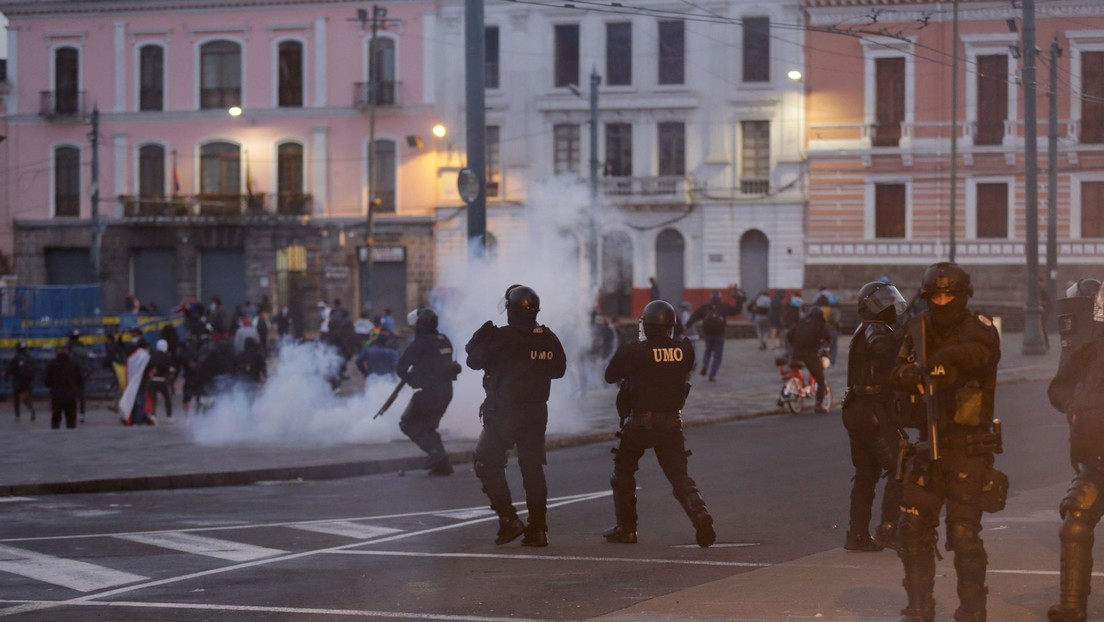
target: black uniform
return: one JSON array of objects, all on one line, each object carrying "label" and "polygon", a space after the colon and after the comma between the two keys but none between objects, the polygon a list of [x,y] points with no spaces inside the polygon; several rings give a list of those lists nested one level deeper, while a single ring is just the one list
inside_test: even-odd
[{"label": "black uniform", "polygon": [[400,378],[416,390],[399,421],[399,428],[428,455],[427,468],[432,475],[450,475],[453,471],[437,428],[453,396],[452,383],[462,368],[454,361],[453,347],[448,337],[437,331],[437,319],[434,313],[430,321],[428,309],[419,309],[420,316],[415,324],[415,338],[399,358],[397,373]]},{"label": "black uniform", "polygon": [[61,349],[51,361],[46,365],[43,381],[46,386],[50,388],[51,398],[51,428],[59,429],[63,414],[67,428],[75,428],[77,424],[77,414],[78,402],[83,394],[84,380],[83,370],[66,349]]},{"label": "black uniform", "polygon": [[[845,548],[852,550],[880,550],[881,546],[893,545],[903,485],[894,477],[899,448],[903,433],[896,416],[896,394],[892,385],[892,374],[901,343],[901,335],[885,322],[864,320],[857,327],[851,340],[848,358],[848,389],[843,405],[842,419],[849,436],[851,460],[855,470],[850,497],[850,522]],[[884,488],[876,546],[871,546],[869,529],[876,486],[879,478],[887,474],[888,478]]]},{"label": "black uniform", "polygon": [[809,310],[808,315],[800,320],[786,335],[787,342],[792,346],[793,358],[803,363],[817,384],[816,395],[816,412],[826,412],[825,401],[827,386],[824,374],[824,368],[819,351],[822,346],[830,343],[831,337],[822,311],[818,307],[814,307]]},{"label": "black uniform", "polygon": [[32,422],[35,418],[35,409],[32,401],[34,381],[37,365],[25,345],[18,348],[14,357],[9,361],[4,374],[11,379],[15,418],[19,421],[21,404],[26,406],[30,411]]},{"label": "black uniform", "polygon": [[[992,433],[997,363],[1000,357],[999,336],[990,318],[965,308],[966,292],[956,294],[958,307],[938,317],[932,315],[945,311],[935,306],[908,321],[895,375],[899,388],[916,392],[916,385],[930,377],[935,384],[935,408],[938,415],[938,441],[941,451],[940,461],[932,463],[929,450],[920,445],[907,464],[898,534],[900,542],[899,556],[904,566],[908,607],[902,611],[901,622],[930,622],[934,615],[935,550],[940,511],[946,504],[947,551],[953,551],[960,605],[954,619],[963,622],[983,622],[986,618],[986,576],[987,556],[980,534],[982,512],[1003,510],[1008,479],[993,468],[997,437]],[[926,371],[917,367],[918,349],[914,339],[919,322],[926,322]],[[926,428],[922,422],[905,422],[910,427]]]},{"label": "black uniform", "polygon": [[528,318],[511,311],[508,326],[498,327],[488,320],[473,336],[466,346],[468,368],[485,371],[483,382],[486,398],[480,409],[483,428],[475,450],[475,473],[480,478],[491,507],[500,517],[499,545],[521,536],[518,517],[505,476],[506,452],[516,445],[519,465],[526,494],[529,526],[520,525],[529,540],[546,532],[547,487],[543,467],[545,463],[545,432],[547,424],[547,405],[551,380],[563,377],[566,371],[566,357],[560,341],[549,328],[535,323],[536,310]]},{"label": "black uniform", "polygon": [[1059,508],[1063,521],[1061,529],[1060,602],[1048,611],[1049,622],[1085,622],[1091,584],[1093,561],[1094,530],[1104,513],[1104,385],[1100,380],[1104,371],[1104,338],[1098,336],[1096,341],[1084,344],[1072,351],[1050,384],[1048,393],[1053,407],[1067,415],[1070,426],[1070,457],[1076,473]]},{"label": "black uniform", "polygon": [[609,383],[624,382],[623,388],[627,393],[619,398],[622,407],[627,406],[619,435],[621,440],[614,452],[614,471],[610,481],[613,493],[617,526],[604,534],[609,542],[635,543],[637,522],[635,474],[641,458],[647,449],[653,449],[662,470],[672,487],[675,496],[695,526],[698,545],[708,547],[715,539],[712,520],[693,480],[688,474],[688,455],[682,430],[681,411],[689,391],[688,377],[694,366],[694,349],[687,339],[673,339],[667,332],[649,337],[643,341],[624,345],[613,356],[605,372],[605,380]]},{"label": "black uniform", "polygon": [[156,413],[156,404],[159,394],[164,402],[167,417],[172,418],[171,384],[174,373],[172,357],[169,352],[155,349],[150,354],[150,359],[147,365],[148,384],[147,389],[149,397],[153,404],[153,412]]}]

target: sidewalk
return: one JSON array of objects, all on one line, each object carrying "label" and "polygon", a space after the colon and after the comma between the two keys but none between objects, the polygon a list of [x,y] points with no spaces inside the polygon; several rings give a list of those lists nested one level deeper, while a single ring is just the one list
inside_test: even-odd
[{"label": "sidewalk", "polygon": [[[118,416],[99,401],[88,405],[87,423],[74,430],[50,430],[46,401],[39,400],[37,421],[31,423],[25,411],[21,423],[14,422],[11,402],[0,404],[0,451],[4,457],[0,475],[0,496],[153,489],[246,484],[259,481],[334,478],[422,468],[425,458],[421,451],[407,440],[370,444],[347,444],[315,448],[242,445],[214,447],[196,445],[189,431],[186,418],[181,413],[155,427],[129,428],[119,425]],[[715,383],[696,374],[683,417],[689,426],[782,413],[775,405],[780,382],[772,351],[758,351],[758,343],[750,338],[727,341],[724,361]],[[615,391],[608,387],[587,392],[579,398],[589,428],[569,435],[551,434],[548,439],[549,447],[563,447],[611,439],[617,421],[612,408]],[[1003,338],[999,377],[1001,383],[1051,378],[1057,367],[1057,347],[1042,357],[1022,356],[1022,334],[1006,334]],[[845,386],[848,337],[840,337],[838,364],[826,371],[830,386]],[[445,444],[454,463],[470,462],[475,440],[447,438]],[[804,414],[811,417],[811,403],[807,403]],[[442,426],[447,429],[451,412],[446,416]],[[173,412],[183,413],[178,402]],[[834,410],[842,396],[838,390]]]}]

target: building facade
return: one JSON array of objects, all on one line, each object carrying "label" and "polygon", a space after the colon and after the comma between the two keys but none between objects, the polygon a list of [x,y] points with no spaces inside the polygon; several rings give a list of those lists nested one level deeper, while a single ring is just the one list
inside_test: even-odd
[{"label": "building facade", "polygon": [[[434,281],[433,208],[439,204],[435,185],[420,183],[440,167],[428,136],[437,119],[422,38],[432,3],[388,2],[384,12],[365,11],[361,2],[245,0],[214,5],[196,0],[45,1],[0,3],[0,9],[9,19],[6,113],[8,139],[0,145],[8,161],[0,185],[0,250],[12,257],[20,284],[63,284],[95,281],[89,253],[98,236],[107,311],[117,311],[128,291],[162,309],[190,297],[220,296],[229,308],[244,300],[290,305],[307,330],[315,320],[309,311],[319,299],[340,298],[354,308],[369,301],[375,314],[388,306],[401,318],[406,308],[425,300]],[[91,146],[93,123],[99,148]],[[100,235],[93,235],[96,211]]]},{"label": "building facade", "polygon": [[[803,275],[805,186],[802,133],[805,125],[801,83],[786,74],[803,69],[803,19],[798,2],[722,2],[704,9],[650,0],[630,8],[602,11],[524,3],[493,3],[485,6],[488,230],[493,239],[508,236],[534,206],[588,202],[591,153],[590,126],[596,121],[597,198],[594,212],[601,306],[608,313],[637,314],[649,299],[649,278],[655,277],[662,297],[673,303],[704,301],[712,291],[738,283],[751,294],[761,289],[801,287]],[[463,6],[443,3],[426,26],[441,115],[455,131],[445,148],[455,156],[439,170],[440,196],[455,191],[455,173],[464,162]],[[442,249],[462,245],[464,221],[453,216],[461,202],[455,195],[437,210],[438,243]],[[585,219],[560,231],[574,238],[583,265],[590,235]],[[591,79],[598,75],[596,120],[590,117]]]},{"label": "building facade", "polygon": [[[953,39],[953,14],[950,3],[863,0],[805,0],[810,29],[806,46],[809,194],[805,284],[835,284],[846,292],[886,274],[908,291],[917,286],[924,266],[952,256],[974,275],[976,306],[1014,317],[1022,314],[1027,292],[1025,265],[1025,132],[1021,5],[969,0],[959,1],[959,41]],[[1085,0],[1037,3],[1037,100],[1040,275],[1045,277],[1048,186],[1047,156],[1049,75],[1052,64],[1057,72],[1057,179],[1056,188],[1057,282],[1099,275],[1104,265],[1104,48],[1104,4]],[[957,101],[952,86],[955,44],[959,55]],[[957,171],[951,172],[952,133],[956,134]],[[1055,63],[1049,59],[1052,40],[1062,51]]]}]

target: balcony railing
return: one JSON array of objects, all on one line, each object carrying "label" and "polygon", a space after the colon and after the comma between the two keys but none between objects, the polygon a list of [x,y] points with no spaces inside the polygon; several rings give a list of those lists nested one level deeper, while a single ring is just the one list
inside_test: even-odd
[{"label": "balcony railing", "polygon": [[613,198],[616,202],[633,203],[689,203],[689,194],[690,182],[688,177],[682,176],[656,176],[654,177],[606,177],[600,180],[602,195]]},{"label": "balcony railing", "polygon": [[153,216],[172,217],[203,216],[239,218],[245,216],[278,215],[291,216],[307,215],[313,213],[313,197],[309,194],[284,193],[276,194],[256,193],[252,195],[238,194],[204,194],[170,197],[120,195],[118,199],[122,205],[123,215],[127,217],[149,217]]},{"label": "balcony railing", "polygon": [[740,179],[740,193],[746,195],[764,195],[769,193],[770,187],[770,179]]},{"label": "balcony railing", "polygon": [[78,91],[59,90],[61,91],[40,91],[40,115],[46,119],[65,118],[81,118],[86,115],[85,104],[85,91]]},{"label": "balcony railing", "polygon": [[373,88],[373,83],[367,82],[354,82],[354,106],[360,109],[368,108],[374,102],[378,106],[393,106],[398,104],[398,95],[400,82],[394,81],[376,81]]}]

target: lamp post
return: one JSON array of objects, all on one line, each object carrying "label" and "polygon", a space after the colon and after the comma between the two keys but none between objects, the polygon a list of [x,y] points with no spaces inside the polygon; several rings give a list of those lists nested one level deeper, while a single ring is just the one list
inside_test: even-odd
[{"label": "lamp post", "polygon": [[[598,157],[598,109],[599,87],[601,83],[601,78],[596,69],[592,68],[590,76],[588,99],[589,103],[589,163],[588,170],[589,196],[590,202],[588,210],[588,234],[587,247],[589,276],[592,292],[596,297],[599,290],[598,276],[599,272],[597,220],[598,200],[598,181],[600,165]],[[571,92],[581,98],[582,94],[576,86],[568,85]]]},{"label": "lamp post", "polygon": [[1024,0],[1023,5],[1023,68],[1025,133],[1025,245],[1027,282],[1026,287],[1027,298],[1024,311],[1024,330],[1022,350],[1023,355],[1043,355],[1046,351],[1041,331],[1041,310],[1038,293],[1038,192],[1037,159],[1036,76],[1035,66],[1036,49],[1035,0]]}]

